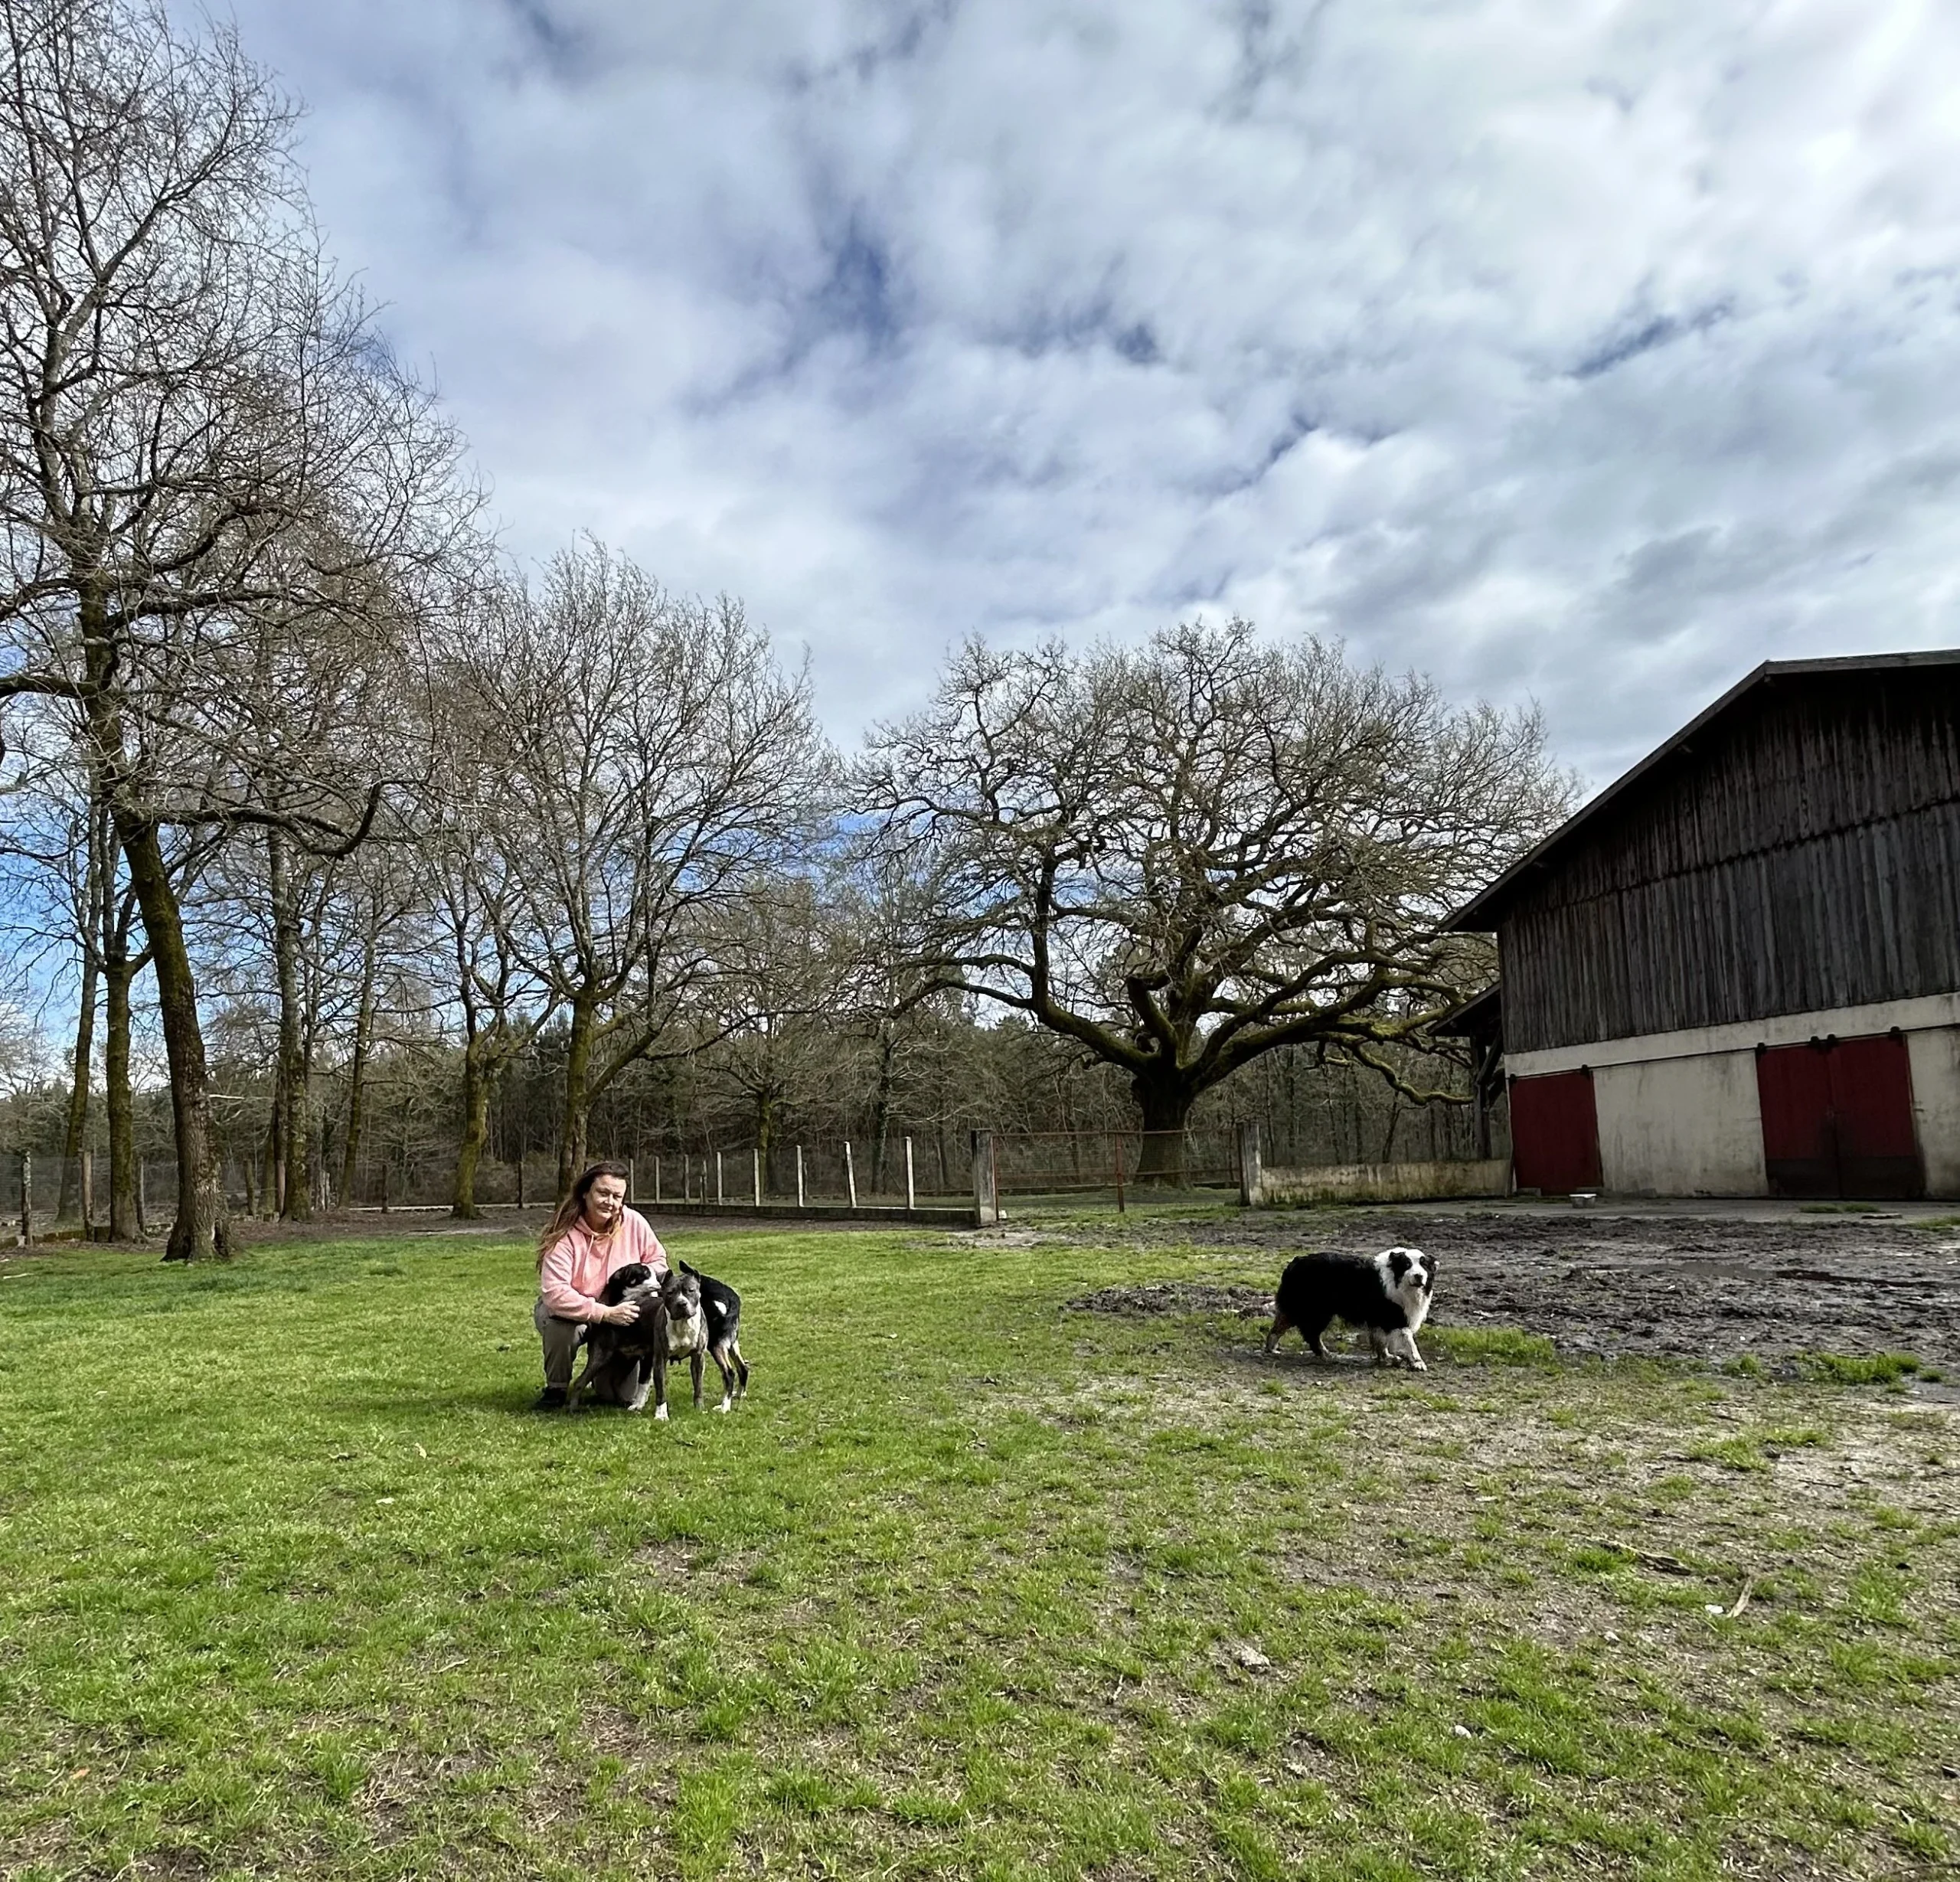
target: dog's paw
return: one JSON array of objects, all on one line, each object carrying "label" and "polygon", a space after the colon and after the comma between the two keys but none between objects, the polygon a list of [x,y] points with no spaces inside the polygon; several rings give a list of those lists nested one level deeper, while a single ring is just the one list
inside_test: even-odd
[{"label": "dog's paw", "polygon": [[657,1407],[655,1415],[658,1421],[667,1421],[669,1417],[669,1407],[664,1403]]},{"label": "dog's paw", "polygon": [[726,1414],[730,1411],[731,1401],[725,1397],[714,1409],[719,1413]]}]

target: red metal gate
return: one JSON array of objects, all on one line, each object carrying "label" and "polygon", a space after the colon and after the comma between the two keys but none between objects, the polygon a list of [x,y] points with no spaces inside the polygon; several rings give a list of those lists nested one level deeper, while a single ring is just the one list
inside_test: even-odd
[{"label": "red metal gate", "polygon": [[1514,1078],[1509,1086],[1514,1178],[1518,1188],[1557,1194],[1599,1187],[1601,1167],[1593,1085],[1590,1070],[1582,1069],[1573,1072]]},{"label": "red metal gate", "polygon": [[1766,1175],[1771,1194],[1792,1197],[1916,1197],[1924,1194],[1924,1175],[1913,1126],[1909,1054],[1902,1034],[1843,1039],[1823,1038],[1802,1045],[1758,1050],[1757,1069]]}]

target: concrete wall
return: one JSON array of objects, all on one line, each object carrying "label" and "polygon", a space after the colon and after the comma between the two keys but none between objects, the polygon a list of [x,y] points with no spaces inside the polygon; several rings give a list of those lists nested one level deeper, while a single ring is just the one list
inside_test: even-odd
[{"label": "concrete wall", "polygon": [[1593,1072],[1602,1187],[1612,1193],[1684,1196],[1742,1196],[1764,1194],[1767,1189],[1754,1053],[1732,1051],[1601,1067]]},{"label": "concrete wall", "polygon": [[1907,1043],[1916,1129],[1929,1197],[1960,1197],[1960,1028],[1949,1028],[1909,1033]]},{"label": "concrete wall", "polygon": [[1459,1197],[1500,1197],[1509,1193],[1510,1165],[1507,1158],[1483,1161],[1357,1165],[1301,1168],[1266,1167],[1262,1172],[1256,1203],[1401,1201]]}]

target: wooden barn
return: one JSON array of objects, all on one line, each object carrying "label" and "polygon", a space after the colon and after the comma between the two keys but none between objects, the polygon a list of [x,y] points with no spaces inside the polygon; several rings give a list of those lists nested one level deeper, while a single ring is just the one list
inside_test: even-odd
[{"label": "wooden barn", "polygon": [[1679,1195],[1902,1197],[1960,1191],[1960,651],[1764,664],[1597,797],[1454,916],[1455,930],[1497,934],[1500,992],[1462,1017],[1501,1046],[1518,1188]]}]

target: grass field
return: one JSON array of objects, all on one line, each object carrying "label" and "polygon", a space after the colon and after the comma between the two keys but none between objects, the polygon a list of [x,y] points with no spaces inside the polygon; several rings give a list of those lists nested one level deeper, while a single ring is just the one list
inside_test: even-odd
[{"label": "grass field", "polygon": [[514,1238],[424,1236],[254,1250],[230,1269],[168,1271],[149,1255],[82,1250],[0,1265],[0,1867],[8,1877],[887,1876],[1368,1877],[1929,1876],[1960,1854],[1960,1533],[1954,1413],[1883,1387],[1559,1364],[1536,1337],[1435,1331],[1427,1379],[1257,1359],[1259,1327],[1245,1319],[1127,1319],[1063,1309],[1091,1289],[1165,1277],[1271,1281],[1269,1256],[1000,1246],[911,1233],[683,1233],[679,1248],[743,1289],[753,1390],[733,1416],[537,1417],[529,1252]]}]

